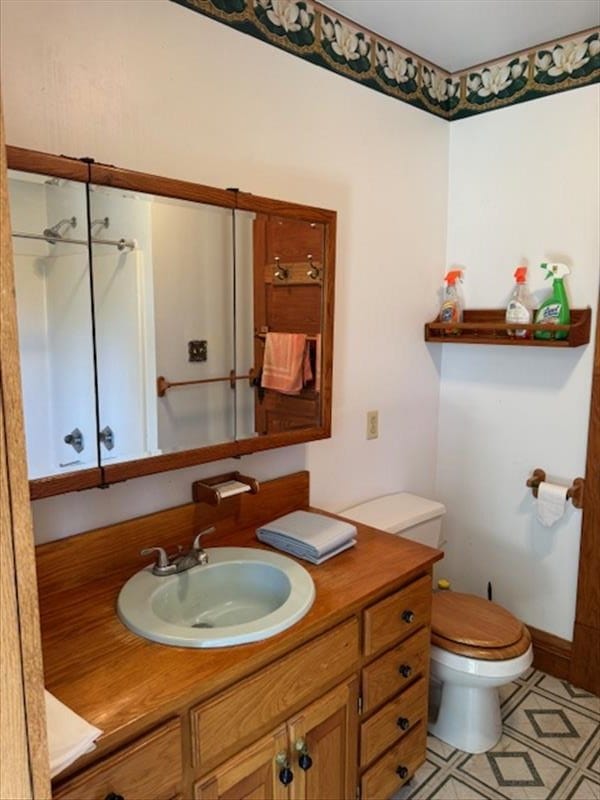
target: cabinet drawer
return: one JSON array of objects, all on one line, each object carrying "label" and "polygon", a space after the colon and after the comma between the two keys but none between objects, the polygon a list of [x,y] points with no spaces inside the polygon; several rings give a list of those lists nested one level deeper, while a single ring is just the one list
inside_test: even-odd
[{"label": "cabinet drawer", "polygon": [[365,610],[364,615],[364,653],[368,656],[373,654],[400,640],[419,628],[430,624],[432,583],[430,576],[424,576],[408,586]]},{"label": "cabinet drawer", "polygon": [[58,786],[53,794],[54,800],[103,800],[112,793],[127,800],[167,800],[177,795],[181,788],[182,765],[180,720],[173,720],[99,762],[76,777]]},{"label": "cabinet drawer", "polygon": [[430,629],[427,627],[420,630],[400,645],[391,650],[363,669],[362,680],[362,692],[364,713],[366,713],[387,699],[392,697],[404,688],[408,682],[421,675],[427,676],[429,663],[429,651]]},{"label": "cabinet drawer", "polygon": [[408,733],[389,751],[364,774],[361,781],[361,794],[362,800],[379,800],[390,797],[396,793],[425,760],[426,752],[426,721],[421,721],[413,730]]},{"label": "cabinet drawer", "polygon": [[234,750],[236,744],[248,739],[306,701],[310,699],[324,686],[348,673],[356,663],[359,655],[358,621],[354,619],[339,626],[263,669],[258,674],[240,682],[231,689],[191,711],[192,741],[192,757],[194,766],[216,764]]},{"label": "cabinet drawer", "polygon": [[427,698],[427,682],[425,678],[420,678],[417,682],[404,691],[396,698],[388,703],[368,720],[361,725],[361,766],[366,766],[412,728],[420,721],[426,724]]}]

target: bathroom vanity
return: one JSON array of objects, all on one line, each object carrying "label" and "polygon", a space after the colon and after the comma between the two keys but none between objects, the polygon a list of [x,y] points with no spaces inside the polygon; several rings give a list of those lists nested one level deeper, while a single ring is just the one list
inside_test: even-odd
[{"label": "bathroom vanity", "polygon": [[302,472],[264,483],[257,494],[229,498],[216,507],[195,503],[39,547],[37,556],[46,687],[73,710],[104,731],[97,748],[56,778],[53,787],[53,798],[87,800],[202,798],[261,796],[272,798],[381,798],[393,795],[425,759],[432,567],[442,552],[359,525],[357,546],[317,567],[303,562],[315,582],[316,598],[311,610],[292,627],[265,641],[228,648],[201,650],[165,646],[137,637],[123,626],[115,614],[116,597],[124,581],[143,566],[138,553],[143,546],[160,544],[168,548],[190,541],[198,526],[215,525],[213,545],[260,546],[254,535],[257,525],[298,508],[309,508],[309,473]]}]

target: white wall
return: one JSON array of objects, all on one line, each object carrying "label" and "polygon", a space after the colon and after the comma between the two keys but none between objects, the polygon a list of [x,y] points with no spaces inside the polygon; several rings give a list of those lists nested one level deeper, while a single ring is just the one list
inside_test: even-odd
[{"label": "white wall", "polygon": [[[536,521],[533,497],[524,484],[533,469],[540,466],[555,480],[566,483],[584,473],[593,350],[593,345],[569,350],[443,345],[440,403],[437,497],[447,505],[447,557],[441,569],[458,588],[484,595],[488,580],[492,581],[495,599],[533,626],[570,640],[574,615],[581,515],[570,503],[563,519],[549,530]],[[599,269],[598,87],[589,87],[451,123],[449,209],[447,262],[466,267],[464,289],[468,307],[504,307],[509,298],[514,268],[523,262],[530,265],[530,287],[540,299],[551,288],[538,264],[548,260],[565,261],[573,270],[567,281],[572,307],[597,306]]]},{"label": "white wall", "polygon": [[[435,311],[437,286],[444,267],[447,193],[448,123],[328,72],[167,1],[142,2],[42,0],[8,0],[2,4],[3,101],[8,143],[51,152],[92,156],[98,160],[130,168],[221,187],[236,186],[255,193],[338,210],[338,236],[332,439],[228,462],[128,482],[105,491],[95,490],[34,503],[35,532],[39,542],[189,500],[191,479],[237,467],[264,479],[305,467],[311,470],[312,502],[336,510],[376,494],[405,488],[431,495],[435,478],[440,354],[423,344],[422,325]],[[365,440],[366,410],[380,411],[380,439]]]}]

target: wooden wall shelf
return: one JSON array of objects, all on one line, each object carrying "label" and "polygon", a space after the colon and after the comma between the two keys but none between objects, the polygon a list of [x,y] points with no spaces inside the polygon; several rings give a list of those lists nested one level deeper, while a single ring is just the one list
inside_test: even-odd
[{"label": "wooden wall shelf", "polygon": [[[584,309],[571,309],[571,323],[567,325],[550,325],[505,323],[505,309],[477,309],[465,310],[463,322],[450,325],[441,323],[436,320],[425,325],[425,340],[429,342],[463,344],[503,345],[533,347],[576,347],[590,343],[591,311],[589,307]],[[534,331],[550,330],[554,332],[564,330],[568,332],[566,339],[551,339],[517,338],[508,334],[508,330],[516,328]]]}]

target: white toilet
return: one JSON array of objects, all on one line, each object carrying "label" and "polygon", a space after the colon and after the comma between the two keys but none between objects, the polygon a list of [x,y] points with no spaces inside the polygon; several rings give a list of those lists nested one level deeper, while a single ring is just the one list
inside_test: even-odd
[{"label": "white toilet", "polygon": [[[429,723],[429,731],[438,738],[465,752],[480,753],[491,749],[501,737],[502,729],[498,688],[518,678],[531,666],[533,656],[530,636],[526,626],[501,606],[476,596],[449,591],[434,592],[432,609],[431,678],[442,688],[437,718]],[[390,533],[405,536],[420,543],[437,548],[442,547],[442,518],[446,511],[443,504],[404,492],[379,497],[339,512],[345,517]]]}]

